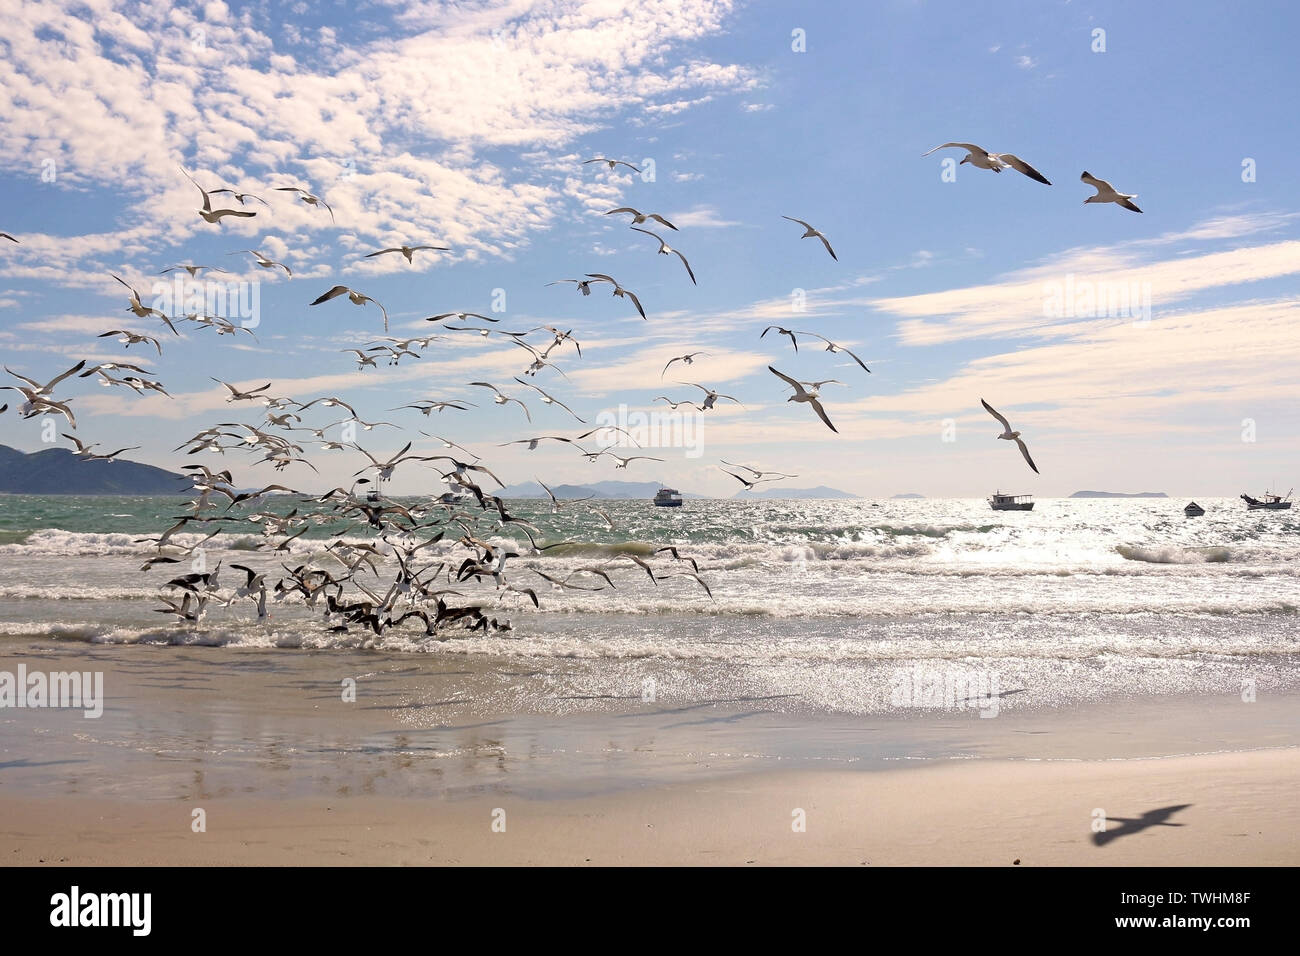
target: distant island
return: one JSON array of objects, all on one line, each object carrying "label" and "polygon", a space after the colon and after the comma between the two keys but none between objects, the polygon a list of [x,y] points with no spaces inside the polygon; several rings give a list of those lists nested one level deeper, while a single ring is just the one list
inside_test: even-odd
[{"label": "distant island", "polygon": [[891,496],[891,500],[901,500],[922,499],[926,496],[916,493],[903,493]]},{"label": "distant island", "polygon": [[1099,491],[1089,491],[1085,490],[1073,493],[1069,498],[1165,498],[1169,497],[1166,493],[1160,492],[1122,493]]},{"label": "distant island", "polygon": [[825,486],[819,486],[812,488],[791,488],[775,487],[766,489],[762,491],[752,491],[743,490],[734,494],[733,498],[794,499],[852,499],[858,496],[836,489]]},{"label": "distant island", "polygon": [[28,454],[8,446],[0,445],[0,493],[42,495],[182,495],[191,488],[184,476],[153,466],[125,460],[83,460],[67,448],[49,448]]},{"label": "distant island", "polygon": [[[651,499],[663,485],[659,482],[631,482],[610,480],[581,485],[563,484],[549,486],[558,499],[572,499],[588,497],[619,499]],[[547,498],[546,490],[535,481],[507,486],[495,493],[501,498]],[[683,498],[702,498],[707,496],[686,492],[681,492]]]}]

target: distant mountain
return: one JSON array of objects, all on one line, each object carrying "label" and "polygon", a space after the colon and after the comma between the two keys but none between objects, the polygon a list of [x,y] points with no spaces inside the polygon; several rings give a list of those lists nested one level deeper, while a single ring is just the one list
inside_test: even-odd
[{"label": "distant mountain", "polygon": [[1089,491],[1085,490],[1073,493],[1069,498],[1165,498],[1169,497],[1165,492],[1121,493],[1098,491]]},{"label": "distant mountain", "polygon": [[47,495],[183,495],[190,487],[183,476],[152,466],[125,460],[103,461],[84,461],[67,448],[51,448],[28,454],[0,444],[0,493]]},{"label": "distant mountain", "polygon": [[751,492],[743,490],[737,493],[733,498],[748,498],[755,497],[769,499],[850,499],[858,496],[825,486],[804,489],[780,487]]},{"label": "distant mountain", "polygon": [[891,496],[891,500],[901,500],[920,499],[924,499],[926,496],[916,493],[904,493],[902,494],[896,494]]},{"label": "distant mountain", "polygon": [[[666,486],[659,482],[631,482],[610,480],[581,485],[564,484],[551,486],[552,491],[559,499],[569,499],[593,496],[598,498],[629,499],[652,499],[659,489]],[[503,498],[546,498],[546,492],[536,481],[507,486],[496,493]],[[682,491],[683,498],[701,498],[705,496]]]}]

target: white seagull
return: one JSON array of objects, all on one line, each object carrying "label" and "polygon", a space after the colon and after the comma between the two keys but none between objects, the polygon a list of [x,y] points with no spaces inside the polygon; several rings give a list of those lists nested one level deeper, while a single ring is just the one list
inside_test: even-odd
[{"label": "white seagull", "polygon": [[1031,457],[1026,445],[1020,437],[1021,432],[1012,430],[1007,419],[981,398],[981,403],[986,410],[1003,426],[1004,432],[996,437],[1005,440],[1014,440],[1019,448],[1024,458],[1034,472],[1040,473]]},{"label": "white seagull", "polygon": [[1131,202],[1138,194],[1120,194],[1109,182],[1099,179],[1084,171],[1080,177],[1082,182],[1092,186],[1097,190],[1097,194],[1084,200],[1085,204],[1092,203],[1114,203],[1134,212],[1142,213],[1141,209]]},{"label": "white seagull", "polygon": [[659,242],[660,246],[658,250],[658,254],[674,254],[681,260],[693,284],[697,284],[695,277],[689,263],[681,252],[668,245],[660,236],[648,230],[642,229],[636,226],[631,226],[632,230],[644,233],[653,237]]},{"label": "white seagull", "polygon": [[640,225],[644,223],[648,220],[654,220],[668,228],[678,231],[677,227],[660,215],[656,213],[643,213],[631,207],[620,207],[603,214],[608,215],[625,213],[629,213],[633,215],[632,226]]},{"label": "white seagull", "polygon": [[818,400],[820,396],[816,389],[806,390],[801,383],[775,369],[773,366],[767,366],[771,372],[795,389],[795,393],[786,400],[809,404],[821,420],[833,431],[839,433],[829,419],[824,409]]},{"label": "white seagull", "polygon": [[978,146],[966,143],[948,142],[928,151],[921,155],[926,156],[940,149],[952,147],[966,149],[968,154],[958,164],[970,163],[976,167],[1000,173],[1004,168],[1011,168],[1043,184],[1051,185],[1050,181],[1030,165],[1011,153],[990,153]]},{"label": "white seagull", "polygon": [[839,261],[826,236],[807,222],[788,216],[781,217],[794,222],[804,227],[806,231],[800,238],[804,238],[815,237],[820,239],[827,251],[835,261]]}]

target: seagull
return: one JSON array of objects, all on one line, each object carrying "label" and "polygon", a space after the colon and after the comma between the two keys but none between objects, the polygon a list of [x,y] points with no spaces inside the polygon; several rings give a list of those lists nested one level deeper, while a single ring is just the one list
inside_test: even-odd
[{"label": "seagull", "polygon": [[213,266],[201,265],[188,264],[184,265],[178,265],[162,270],[158,275],[164,275],[176,271],[187,271],[191,278],[196,278],[198,273],[205,270],[225,273],[226,271]]},{"label": "seagull", "polygon": [[631,207],[622,207],[608,211],[605,215],[628,213],[633,215],[632,223],[634,226],[643,224],[648,220],[654,220],[671,229],[678,231],[677,227],[657,213],[645,214]]},{"label": "seagull", "polygon": [[254,217],[257,213],[240,210],[228,209],[212,209],[209,191],[203,189],[182,166],[182,171],[199,190],[203,196],[203,208],[197,212],[207,222],[211,224],[219,224],[221,219],[225,217],[248,218]]},{"label": "seagull", "polygon": [[228,187],[209,191],[211,195],[224,194],[229,194],[243,206],[247,200],[251,199],[259,202],[266,206],[271,205],[263,199],[257,196],[247,193],[242,193]]},{"label": "seagull", "polygon": [[546,283],[545,286],[550,286],[565,283],[575,283],[579,292],[586,297],[591,294],[590,288],[591,280],[567,279],[562,279]]},{"label": "seagull", "polygon": [[384,306],[372,298],[342,285],[336,285],[309,304],[315,306],[343,295],[347,295],[349,299],[354,305],[363,306],[367,303],[372,303],[380,308],[384,319],[384,330],[388,332],[388,315]]},{"label": "seagull", "polygon": [[411,408],[419,411],[428,418],[431,411],[437,410],[440,414],[445,408],[452,408],[456,410],[466,410],[470,407],[477,407],[476,405],[461,400],[449,401],[420,400],[415,403],[402,406],[389,410],[397,410],[405,408]]},{"label": "seagull", "polygon": [[766,476],[775,476],[778,478],[795,478],[799,475],[788,474],[771,471],[762,471],[747,465],[736,463],[732,463],[725,460],[720,460],[722,464],[726,464],[734,467],[738,467],[750,472],[758,479],[762,479]]},{"label": "seagull", "polygon": [[231,394],[226,400],[228,403],[243,400],[259,400],[264,397],[257,394],[270,388],[272,383],[269,382],[265,385],[261,387],[247,391],[242,391],[227,383],[218,379],[212,378],[213,381],[217,382],[227,388]]},{"label": "seagull", "polygon": [[129,305],[127,309],[138,317],[144,318],[153,315],[158,316],[175,334],[179,335],[170,318],[160,311],[143,305],[138,292],[118,276],[111,274],[113,278],[130,291]]},{"label": "seagull", "polygon": [[251,254],[255,259],[258,265],[264,268],[271,269],[277,266],[284,269],[287,275],[291,277],[292,275],[290,268],[282,263],[272,260],[266,257],[257,250],[240,250],[228,254],[233,255],[244,253]]},{"label": "seagull", "polygon": [[810,335],[821,340],[826,343],[826,351],[834,353],[843,352],[851,357],[865,371],[870,373],[870,369],[866,367],[864,362],[857,356],[849,350],[834,343],[822,336],[815,333],[801,332],[800,334]]},{"label": "seagull", "polygon": [[693,364],[694,357],[700,355],[706,355],[709,353],[702,351],[698,351],[689,354],[673,358],[666,364],[661,372],[661,381],[668,368],[674,363],[680,361],[687,365]]},{"label": "seagull", "polygon": [[581,423],[586,423],[586,421],[576,414],[573,410],[563,403],[554,398],[537,386],[514,377],[515,381],[538,392],[541,397],[541,403],[549,405],[556,405],[562,408],[570,414]]},{"label": "seagull", "polygon": [[52,395],[52,391],[56,385],[81,371],[86,366],[86,361],[82,360],[74,366],[56,376],[43,385],[35,380],[15,372],[4,365],[4,370],[16,378],[27,383],[31,389],[18,389],[39,398],[46,398]]},{"label": "seagull", "polygon": [[1080,177],[1082,182],[1092,186],[1097,190],[1097,194],[1086,199],[1084,203],[1114,203],[1134,212],[1142,213],[1141,209],[1131,202],[1138,194],[1125,194],[1117,192],[1109,182],[1099,179],[1084,171]]},{"label": "seagull", "polygon": [[617,460],[616,469],[625,469],[630,462],[634,460],[648,460],[660,462],[664,461],[663,459],[646,456],[637,456],[623,457],[607,451],[605,452]]},{"label": "seagull", "polygon": [[[424,321],[434,322],[449,318],[454,318],[462,322],[468,318],[476,318],[490,322],[497,323],[501,320],[480,314],[469,312],[448,312],[425,318]],[[482,330],[486,336],[488,330]],[[446,328],[453,328],[449,326]]]},{"label": "seagull", "polygon": [[1039,471],[1034,463],[1024,442],[1020,437],[1021,432],[1012,430],[1007,419],[981,398],[981,405],[1003,426],[1004,432],[996,438],[1006,440],[1014,440],[1019,448],[1024,458],[1036,475]]},{"label": "seagull", "polygon": [[644,233],[653,237],[660,243],[658,254],[675,254],[682,262],[693,284],[697,284],[694,274],[688,262],[682,253],[668,245],[660,236],[648,230],[642,229],[636,226],[631,226],[632,230]]},{"label": "seagull", "polygon": [[356,349],[345,349],[339,351],[344,353],[351,352],[357,356],[358,365],[358,369],[369,367],[378,367],[374,356],[368,355],[361,351]]},{"label": "seagull", "polygon": [[699,408],[695,403],[688,401],[675,402],[666,396],[657,396],[652,401],[662,400],[669,404],[673,410],[682,405],[687,405],[693,408]]},{"label": "seagull", "polygon": [[800,238],[805,238],[814,237],[819,238],[828,252],[835,261],[838,261],[837,257],[825,235],[807,222],[792,217],[782,216],[782,218],[795,222],[804,227],[806,231]]},{"label": "seagull", "polygon": [[499,443],[497,447],[507,447],[514,444],[523,444],[528,446],[527,451],[535,451],[539,446],[540,442],[546,440],[553,440],[566,443],[572,443],[573,440],[565,437],[547,435],[521,439],[503,443]]},{"label": "seagull", "polygon": [[626,166],[635,172],[640,173],[640,169],[627,162],[602,157],[600,158],[594,158],[583,162],[584,165],[594,163],[606,163],[612,172],[618,165]]},{"label": "seagull", "polygon": [[[410,450],[412,444],[409,440],[401,450],[386,460],[382,461],[366,450],[358,445],[353,446],[368,457],[377,471],[377,476],[380,481],[385,481],[390,479],[397,465],[407,460],[425,460],[414,456],[404,458],[403,456]],[[368,469],[364,467],[353,474],[360,475]]]},{"label": "seagull", "polygon": [[416,251],[426,250],[439,251],[450,251],[449,247],[428,245],[412,246],[403,245],[401,246],[382,249],[365,255],[364,258],[370,258],[392,253],[401,253],[409,263],[413,263],[413,253]]},{"label": "seagull", "polygon": [[520,400],[508,396],[503,393],[495,386],[489,383],[483,382],[472,382],[468,384],[474,386],[487,387],[495,392],[494,403],[500,405],[504,405],[510,402],[514,402],[520,405],[524,411],[527,419],[531,424],[531,416],[528,411],[527,406]]},{"label": "seagull", "polygon": [[321,199],[306,190],[299,187],[275,187],[276,191],[289,191],[298,193],[303,202],[314,207],[318,205],[325,207],[330,214],[332,222],[336,221],[331,207]]},{"label": "seagull", "polygon": [[699,388],[706,393],[706,397],[701,406],[701,410],[707,410],[712,409],[719,398],[724,398],[739,404],[744,405],[739,400],[731,396],[718,393],[714,390],[705,387],[696,383],[691,383],[679,382],[676,384],[689,385]]},{"label": "seagull", "polygon": [[637,296],[632,292],[620,286],[618,282],[610,276],[603,274],[586,274],[588,278],[603,282],[610,282],[614,287],[613,295],[619,297],[628,297],[632,302],[643,319],[647,318],[643,308]]},{"label": "seagull", "polygon": [[1004,168],[1011,168],[1043,184],[1051,185],[1049,180],[1027,163],[1010,153],[990,153],[978,146],[966,143],[948,142],[928,151],[921,155],[926,156],[940,149],[952,147],[966,149],[968,154],[958,164],[970,163],[974,166],[1000,173]]},{"label": "seagull", "polygon": [[824,409],[818,400],[820,396],[816,390],[806,390],[801,383],[775,369],[769,365],[769,370],[795,389],[795,393],[786,400],[810,404],[817,415],[832,431],[839,433],[829,419]]},{"label": "seagull", "polygon": [[781,335],[787,336],[792,343],[796,352],[798,351],[798,346],[795,331],[778,326],[767,326],[760,335],[760,338],[764,337],[769,331],[776,330]]},{"label": "seagull", "polygon": [[94,460],[101,460],[110,461],[123,452],[140,448],[142,446],[132,446],[105,454],[96,454],[91,450],[100,443],[85,444],[74,436],[62,433],[62,437],[72,441],[77,448],[77,455],[83,460],[89,461]]}]

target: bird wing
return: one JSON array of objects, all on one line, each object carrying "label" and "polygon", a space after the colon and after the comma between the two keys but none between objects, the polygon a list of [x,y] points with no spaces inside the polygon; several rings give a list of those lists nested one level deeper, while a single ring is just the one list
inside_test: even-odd
[{"label": "bird wing", "polygon": [[926,156],[940,149],[954,147],[964,148],[970,152],[982,154],[987,156],[987,151],[980,147],[973,144],[956,142],[948,142],[934,148],[921,155]]},{"label": "bird wing", "polygon": [[1040,473],[1032,459],[1024,441],[1017,437],[1015,440],[1024,458],[1034,472]]},{"label": "bird wing", "polygon": [[1081,181],[1096,188],[1099,192],[1114,191],[1110,183],[1104,180],[1096,178],[1085,170],[1080,177]]},{"label": "bird wing", "polygon": [[648,320],[638,297],[632,291],[624,289],[624,292],[631,300],[642,318]]},{"label": "bird wing", "polygon": [[797,394],[804,394],[805,391],[801,383],[786,375],[780,372],[770,365],[768,367],[771,372],[794,388]]},{"label": "bird wing", "polygon": [[604,214],[606,215],[624,213],[630,213],[639,216],[641,212],[631,207],[619,207]]},{"label": "bird wing", "polygon": [[1030,165],[1011,153],[1002,153],[999,157],[1011,167],[1032,179],[1047,185],[1051,185],[1050,181]]},{"label": "bird wing", "polygon": [[650,214],[648,218],[656,220],[668,228],[678,231],[677,227],[660,215],[656,213],[654,214]]},{"label": "bird wing", "polygon": [[825,247],[828,252],[835,261],[839,261],[829,242],[825,236],[818,231],[817,235]]},{"label": "bird wing", "polygon": [[997,420],[1001,423],[1005,430],[1009,432],[1011,428],[1007,419],[993,408],[984,400],[981,397],[981,403],[986,410]]},{"label": "bird wing", "polygon": [[350,292],[351,291],[347,286],[341,285],[336,285],[313,301],[310,305],[317,305]]},{"label": "bird wing", "polygon": [[782,215],[782,217],[790,221],[793,221],[805,227],[805,229],[815,229],[810,224],[804,221],[791,217]]},{"label": "bird wing", "polygon": [[810,399],[808,404],[810,404],[820,419],[833,431],[838,433],[838,431],[829,419],[823,407],[817,399]]},{"label": "bird wing", "polygon": [[856,354],[845,348],[840,347],[840,350],[844,352],[856,361],[858,365],[870,374],[870,370],[860,358]]},{"label": "bird wing", "polygon": [[693,284],[698,284],[689,263],[681,252],[677,250],[673,250],[674,253],[683,263]]},{"label": "bird wing", "polygon": [[632,231],[637,231],[651,236],[659,242],[660,246],[660,251],[662,251],[666,244],[663,239],[654,233],[648,230],[640,228],[636,226],[631,226]]},{"label": "bird wing", "polygon": [[1122,207],[1138,213],[1142,213],[1142,210],[1133,203],[1130,198],[1126,198],[1117,203]]}]

